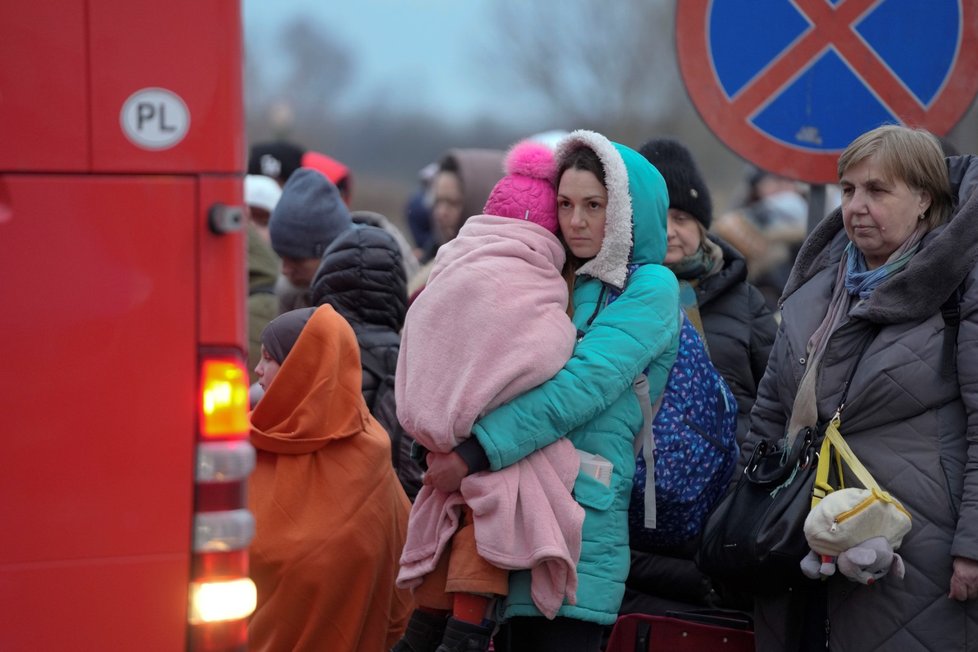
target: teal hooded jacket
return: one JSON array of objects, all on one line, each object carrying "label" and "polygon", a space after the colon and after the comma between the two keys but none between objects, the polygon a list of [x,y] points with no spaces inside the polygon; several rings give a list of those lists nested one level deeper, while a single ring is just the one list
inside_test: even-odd
[{"label": "teal hooded jacket", "polygon": [[[643,156],[596,133],[576,130],[557,145],[558,164],[575,149],[585,146],[595,151],[603,163],[608,193],[605,233],[599,253],[579,268],[573,294],[574,320],[580,336],[571,359],[553,378],[487,414],[474,424],[473,433],[484,449],[493,470],[501,469],[566,435],[578,450],[600,455],[614,465],[610,488],[582,472],[575,481],[574,496],[585,509],[576,605],[564,604],[557,615],[602,624],[614,623],[622,599],[629,566],[627,510],[635,467],[634,440],[644,421],[632,384],[646,368],[652,400],[662,393],[678,347],[679,309],[678,283],[672,272],[662,265],[666,250],[668,194],[662,175]],[[511,573],[510,592],[504,607],[504,617],[541,616],[530,596],[530,571]],[[623,290],[614,303],[606,303],[610,288]],[[627,266],[640,264],[630,276]]]}]

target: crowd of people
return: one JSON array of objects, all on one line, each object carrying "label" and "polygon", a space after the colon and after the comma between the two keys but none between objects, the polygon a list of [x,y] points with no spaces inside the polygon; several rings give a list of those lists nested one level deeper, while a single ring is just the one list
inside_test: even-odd
[{"label": "crowd of people", "polygon": [[[654,138],[631,147],[586,129],[526,139],[505,150],[454,148],[419,173],[419,189],[406,204],[403,231],[382,213],[352,209],[353,171],[332,157],[283,141],[252,145],[244,187],[248,218],[248,330],[252,391],[251,438],[258,460],[248,491],[257,529],[250,553],[259,601],[248,630],[251,650],[599,652],[620,614],[731,613],[745,615],[759,650],[973,649],[978,643],[978,364],[978,237],[978,157],[954,155],[927,131],[889,124],[857,137],[838,159],[839,201],[810,231],[804,187],[773,172],[752,169],[744,205],[715,215],[709,187],[689,148],[675,138]],[[715,367],[736,398],[739,475],[759,447],[776,446],[789,433],[825,426],[846,396],[842,434],[860,460],[911,514],[914,525],[899,547],[906,573],[867,586],[836,575],[771,595],[714,579],[696,566],[697,539],[651,551],[630,548],[629,509],[641,441],[677,361],[683,315],[694,324]]]}]

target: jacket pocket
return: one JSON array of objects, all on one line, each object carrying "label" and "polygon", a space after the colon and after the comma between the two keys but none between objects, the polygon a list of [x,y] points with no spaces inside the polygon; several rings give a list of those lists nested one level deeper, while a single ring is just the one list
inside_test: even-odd
[{"label": "jacket pocket", "polygon": [[606,486],[601,482],[581,471],[577,477],[573,490],[573,495],[576,501],[583,506],[601,511],[609,509],[613,503],[616,495],[615,488],[618,484],[618,476],[612,473],[611,487]]}]

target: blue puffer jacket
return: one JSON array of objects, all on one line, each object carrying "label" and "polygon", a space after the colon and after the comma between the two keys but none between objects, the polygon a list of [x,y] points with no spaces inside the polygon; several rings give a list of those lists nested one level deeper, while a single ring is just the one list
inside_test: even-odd
[{"label": "blue puffer jacket", "polygon": [[[600,252],[579,269],[573,296],[576,327],[583,333],[570,360],[553,378],[488,414],[475,424],[473,431],[495,470],[505,467],[566,435],[579,450],[597,454],[612,462],[614,469],[610,488],[581,473],[576,482],[573,493],[585,512],[576,606],[565,604],[557,615],[604,624],[615,622],[629,566],[627,509],[634,470],[634,437],[644,421],[632,381],[647,367],[652,398],[661,394],[678,348],[678,284],[672,272],[661,265],[666,251],[667,190],[661,175],[643,156],[596,133],[577,130],[560,142],[557,152],[558,161],[578,147],[589,147],[599,155],[604,167],[609,196],[604,240]],[[541,616],[531,600],[529,571],[512,573],[504,617]],[[615,301],[607,306],[608,286],[625,289]],[[629,278],[628,263],[642,264]]]}]

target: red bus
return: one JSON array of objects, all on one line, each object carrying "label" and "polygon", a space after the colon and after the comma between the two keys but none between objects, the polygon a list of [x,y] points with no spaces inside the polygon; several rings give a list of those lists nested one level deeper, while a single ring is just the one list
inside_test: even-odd
[{"label": "red bus", "polygon": [[0,332],[2,336],[0,498],[0,651],[54,650],[239,650],[245,648],[247,619],[254,607],[254,586],[247,574],[247,548],[254,526],[244,494],[255,453],[248,443],[245,305],[245,251],[241,207],[241,181],[245,159],[240,8],[237,0],[171,0],[157,4],[122,0],[0,3]]}]

